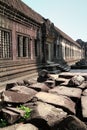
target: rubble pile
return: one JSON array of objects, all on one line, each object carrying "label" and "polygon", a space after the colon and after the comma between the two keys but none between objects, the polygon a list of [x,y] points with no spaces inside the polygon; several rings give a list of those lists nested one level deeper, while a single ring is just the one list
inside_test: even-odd
[{"label": "rubble pile", "polygon": [[[27,129],[32,130],[76,130],[87,130],[87,124],[86,126],[87,120],[87,82],[85,76],[77,75],[73,74],[75,75],[67,76],[67,72],[65,77],[60,76],[57,78],[52,77],[47,71],[42,71],[39,75],[36,81],[32,81],[28,79],[26,79],[22,81],[7,84],[6,86],[6,90],[0,93],[0,118],[1,118],[5,119],[8,123],[8,125],[4,128],[0,128],[2,130],[23,130]],[[25,113],[24,111],[19,109],[20,104],[21,105],[30,108],[31,110],[29,118],[28,118],[24,120],[20,124],[20,120],[23,116],[24,118]]]}]

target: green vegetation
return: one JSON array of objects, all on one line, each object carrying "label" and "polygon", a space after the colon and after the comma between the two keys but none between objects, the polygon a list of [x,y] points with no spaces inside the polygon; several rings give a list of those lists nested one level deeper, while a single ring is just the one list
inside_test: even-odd
[{"label": "green vegetation", "polygon": [[5,127],[8,125],[8,122],[4,119],[1,118],[0,121],[0,128]]},{"label": "green vegetation", "polygon": [[22,109],[25,113],[25,114],[22,118],[21,120],[25,120],[29,118],[31,113],[31,109],[27,107],[23,106],[25,105],[21,105],[18,107],[21,111]]},{"label": "green vegetation", "polygon": [[[24,116],[20,118],[18,122],[21,122],[26,120],[30,117],[31,111],[31,109],[27,107],[23,106],[25,105],[20,105],[20,106],[16,108],[19,108],[21,111],[22,109],[25,113],[25,115]],[[8,126],[8,124],[7,120],[2,117],[0,117],[0,128],[2,128]]]}]

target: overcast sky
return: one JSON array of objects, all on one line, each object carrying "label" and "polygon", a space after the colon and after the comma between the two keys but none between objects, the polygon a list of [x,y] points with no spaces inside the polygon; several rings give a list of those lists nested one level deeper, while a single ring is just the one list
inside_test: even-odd
[{"label": "overcast sky", "polygon": [[43,17],[48,18],[53,22],[55,26],[56,26],[71,37],[75,40],[80,39],[84,40],[82,41],[87,41],[87,0],[21,0],[34,10],[43,16]]}]

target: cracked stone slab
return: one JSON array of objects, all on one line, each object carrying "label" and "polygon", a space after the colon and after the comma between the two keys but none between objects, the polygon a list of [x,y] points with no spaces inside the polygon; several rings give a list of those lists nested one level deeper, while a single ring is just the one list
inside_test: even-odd
[{"label": "cracked stone slab", "polygon": [[65,96],[52,94],[50,93],[42,92],[40,92],[36,94],[35,97],[36,99],[42,101],[53,105],[59,107],[57,106],[67,109],[67,111],[70,111],[71,113],[75,113],[75,103],[69,98]]}]

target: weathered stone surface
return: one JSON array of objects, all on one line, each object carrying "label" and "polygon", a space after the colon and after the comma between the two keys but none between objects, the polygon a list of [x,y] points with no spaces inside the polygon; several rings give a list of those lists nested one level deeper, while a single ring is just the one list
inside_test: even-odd
[{"label": "weathered stone surface", "polygon": [[38,128],[33,125],[29,123],[27,124],[22,124],[15,129],[17,130],[40,130]]},{"label": "weathered stone surface", "polygon": [[17,83],[17,85],[24,86],[24,81],[23,80],[19,80],[15,83]]},{"label": "weathered stone surface", "polygon": [[12,88],[9,90],[19,93],[27,94],[31,97],[33,97],[33,95],[34,95],[38,92],[33,89],[29,88],[25,86],[16,86]]},{"label": "weathered stone surface", "polygon": [[21,85],[19,86],[24,86],[24,84],[23,80],[19,80],[15,82],[13,82],[6,84],[6,90],[8,90],[16,86]]},{"label": "weathered stone surface", "polygon": [[47,79],[49,80],[45,81],[45,84],[50,88],[56,87],[55,86],[55,80],[51,80]]},{"label": "weathered stone surface", "polygon": [[62,107],[63,108],[67,109],[67,111],[69,111],[73,113],[75,113],[75,103],[69,98],[65,96],[52,94],[50,93],[42,92],[37,93],[35,96],[37,99],[38,100],[43,101],[47,103]]},{"label": "weathered stone surface", "polygon": [[28,86],[29,86],[34,83],[31,81],[29,80],[31,79],[25,79],[23,80],[25,85]]},{"label": "weathered stone surface", "polygon": [[49,90],[49,92],[55,94],[60,95],[64,95],[69,97],[80,98],[81,96],[82,90],[78,88],[74,88],[62,86],[58,86],[54,88]]},{"label": "weathered stone surface", "polygon": [[58,77],[58,74],[50,74],[50,75],[55,81]]},{"label": "weathered stone surface", "polygon": [[61,84],[62,83],[66,82],[68,80],[64,78],[56,78],[55,81],[56,82],[56,86]]},{"label": "weathered stone surface", "polygon": [[36,90],[37,91],[42,91],[46,92],[50,89],[49,88],[45,83],[36,83],[29,86],[29,87]]},{"label": "weathered stone surface", "polygon": [[24,117],[25,113],[25,111],[21,110],[18,108],[8,107],[6,107],[2,109],[2,113],[5,120],[6,119],[9,124],[12,124],[16,122],[16,120],[17,122],[19,118],[20,120],[20,117]]},{"label": "weathered stone surface", "polygon": [[87,130],[87,126],[80,120],[76,117],[72,115],[67,116],[62,122],[61,120],[61,123],[57,126],[57,130]]},{"label": "weathered stone surface", "polygon": [[40,71],[38,75],[39,76],[44,77],[48,77],[48,73],[49,74],[47,70],[44,69]]},{"label": "weathered stone surface", "polygon": [[9,126],[2,128],[0,128],[0,130],[16,130],[16,129],[19,125],[20,124],[16,124],[14,125]]},{"label": "weathered stone surface", "polygon": [[77,86],[82,89],[83,89],[87,88],[87,81],[84,81],[81,85]]},{"label": "weathered stone surface", "polygon": [[87,89],[85,89],[82,93],[82,95],[87,96]]},{"label": "weathered stone surface", "polygon": [[60,73],[59,76],[60,78],[64,78],[69,79],[71,78],[76,74],[68,72],[62,72],[64,73]]},{"label": "weathered stone surface", "polygon": [[83,118],[87,118],[87,96],[82,96],[81,99],[81,101],[82,113]]},{"label": "weathered stone surface", "polygon": [[83,76],[79,75],[76,75],[70,79],[68,83],[69,86],[78,86],[82,84],[85,79]]},{"label": "weathered stone surface", "polygon": [[55,107],[46,103],[41,102],[37,102],[36,106],[34,110],[31,114],[31,119],[39,119],[37,118],[45,120],[50,127],[55,126],[57,124],[67,116],[67,113],[62,110],[63,109],[57,108]]},{"label": "weathered stone surface", "polygon": [[68,81],[68,78],[65,82],[60,84],[60,86],[68,86],[69,79]]},{"label": "weathered stone surface", "polygon": [[2,97],[3,101],[10,103],[25,103],[31,100],[32,97],[27,94],[24,94],[10,91],[5,91],[2,93]]},{"label": "weathered stone surface", "polygon": [[9,107],[5,107],[5,109],[16,113],[20,115],[22,117],[25,115],[25,111],[18,109],[20,108]]},{"label": "weathered stone surface", "polygon": [[45,82],[50,76],[47,70],[43,69],[43,70],[39,72],[37,80],[39,82]]},{"label": "weathered stone surface", "polygon": [[14,123],[20,118],[20,114],[17,113],[6,109],[2,109],[3,115],[3,116],[7,121],[9,124],[13,124]]}]

